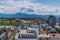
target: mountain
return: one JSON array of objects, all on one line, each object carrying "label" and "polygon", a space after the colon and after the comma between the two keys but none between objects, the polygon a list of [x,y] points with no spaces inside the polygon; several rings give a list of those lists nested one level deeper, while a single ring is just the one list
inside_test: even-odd
[{"label": "mountain", "polygon": [[[40,15],[30,14],[22,13],[10,14],[4,14],[0,13],[0,18],[48,18],[50,16],[48,15]],[[55,16],[57,18],[60,16]]]}]

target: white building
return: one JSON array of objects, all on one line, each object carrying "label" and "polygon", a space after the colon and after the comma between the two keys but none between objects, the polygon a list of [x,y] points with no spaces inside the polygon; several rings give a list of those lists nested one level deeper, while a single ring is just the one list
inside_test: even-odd
[{"label": "white building", "polygon": [[[15,39],[16,40],[37,40],[37,33],[36,35],[37,32],[30,30],[29,30],[23,29],[25,30],[20,30],[20,32],[16,34]],[[30,27],[29,29],[31,29]],[[29,32],[28,33],[28,31],[29,31]]]}]

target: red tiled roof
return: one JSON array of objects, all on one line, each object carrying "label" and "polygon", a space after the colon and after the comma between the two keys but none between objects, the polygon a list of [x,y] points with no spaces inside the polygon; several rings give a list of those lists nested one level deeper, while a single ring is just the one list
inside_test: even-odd
[{"label": "red tiled roof", "polygon": [[55,35],[54,37],[52,33],[51,37],[56,38],[60,38],[60,34],[55,34]]},{"label": "red tiled roof", "polygon": [[8,39],[12,34],[12,32],[10,30],[8,33]]}]

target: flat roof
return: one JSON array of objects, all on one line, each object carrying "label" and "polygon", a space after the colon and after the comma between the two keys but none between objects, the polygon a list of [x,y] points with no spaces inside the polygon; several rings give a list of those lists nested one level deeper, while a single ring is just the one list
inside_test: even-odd
[{"label": "flat roof", "polygon": [[20,30],[19,34],[35,34],[33,33],[27,33],[27,30]]},{"label": "flat roof", "polygon": [[27,30],[25,28],[24,30],[20,30],[20,32],[16,34],[15,38],[19,39],[18,38],[19,34],[24,35],[25,34],[29,34],[34,35],[34,33],[27,33]]}]

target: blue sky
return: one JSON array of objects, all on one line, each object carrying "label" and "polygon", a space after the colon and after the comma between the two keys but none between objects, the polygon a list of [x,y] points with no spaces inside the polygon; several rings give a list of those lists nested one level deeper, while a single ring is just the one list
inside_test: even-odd
[{"label": "blue sky", "polygon": [[45,5],[49,5],[53,6],[60,7],[60,0],[32,0],[32,2],[37,3],[44,4]]},{"label": "blue sky", "polygon": [[34,2],[46,4],[44,3],[51,3],[49,4],[54,3],[52,4],[56,3],[59,3],[60,1],[60,0],[31,0]]},{"label": "blue sky", "polygon": [[60,0],[0,0],[0,13],[10,14],[14,14],[18,12],[27,13],[25,14],[30,14],[43,15],[60,15]]}]

